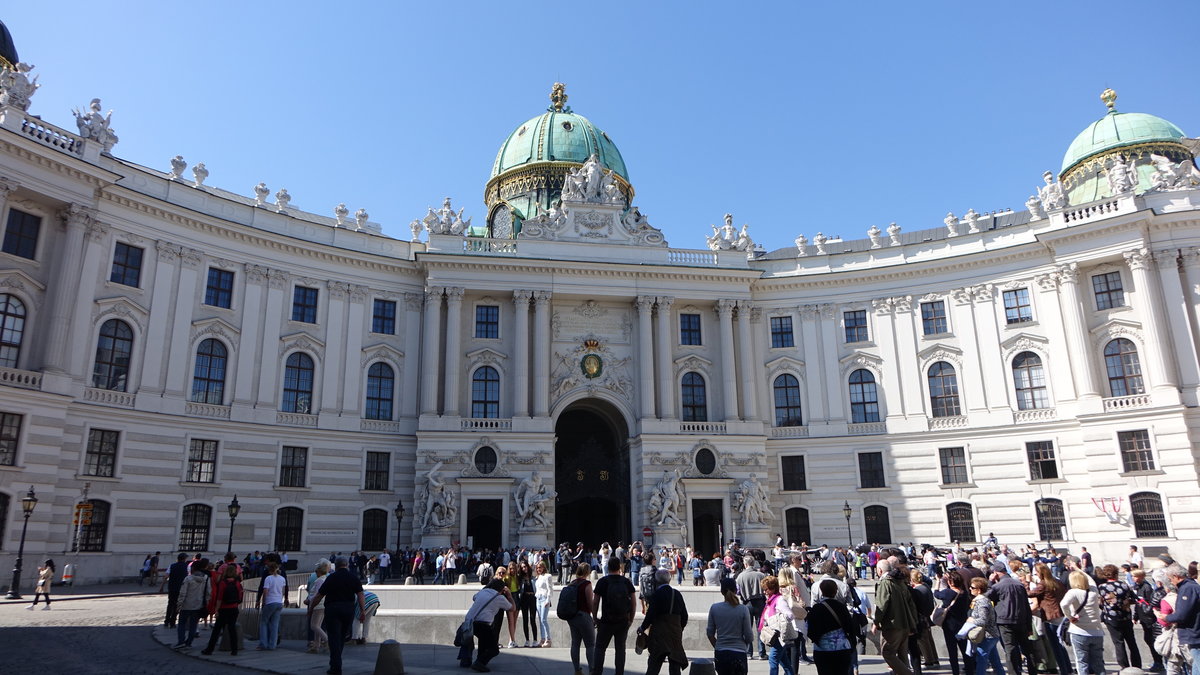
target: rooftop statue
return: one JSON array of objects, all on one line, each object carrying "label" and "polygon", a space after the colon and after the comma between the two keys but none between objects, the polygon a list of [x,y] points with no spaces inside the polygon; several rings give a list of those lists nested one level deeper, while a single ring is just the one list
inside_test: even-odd
[{"label": "rooftop statue", "polygon": [[357,229],[361,230],[366,228],[368,222],[369,216],[363,207],[355,212],[354,216]]},{"label": "rooftop statue", "polygon": [[423,220],[426,229],[432,234],[442,235],[446,234],[460,236],[464,234],[470,226],[470,217],[465,220],[461,217],[465,209],[460,209],[457,214],[452,210],[450,197],[445,197],[442,208],[436,211],[432,208],[428,208],[428,213]]},{"label": "rooftop statue", "polygon": [[979,214],[972,208],[963,216],[963,221],[967,223],[968,227],[968,233],[975,233],[979,232],[978,224]]},{"label": "rooftop statue", "polygon": [[794,242],[797,249],[797,257],[803,257],[807,255],[807,247],[808,239],[802,233],[795,238]]},{"label": "rooftop statue", "polygon": [[422,221],[415,219],[410,222],[411,240],[412,242],[416,242],[420,240],[420,234],[423,228]]},{"label": "rooftop statue", "polygon": [[270,193],[269,189],[264,182],[261,182],[254,187],[255,199],[255,206],[260,207],[265,207]]},{"label": "rooftop statue", "polygon": [[1113,160],[1106,173],[1110,190],[1113,196],[1132,194],[1136,188],[1138,179],[1133,165],[1129,164],[1123,154],[1118,154]]},{"label": "rooftop statue", "polygon": [[876,249],[881,247],[880,240],[882,230],[873,224],[867,232],[869,238],[871,242],[871,248]]},{"label": "rooftop statue", "polygon": [[199,162],[194,166],[192,170],[194,178],[194,187],[200,188],[209,175],[209,172],[206,168],[203,162]]},{"label": "rooftop statue", "polygon": [[281,188],[275,195],[276,201],[276,213],[285,213],[287,209],[291,199],[290,195],[285,188]]},{"label": "rooftop statue", "polygon": [[1038,220],[1044,217],[1041,202],[1036,195],[1032,195],[1026,200],[1025,205],[1031,216],[1031,220]]},{"label": "rooftop statue", "polygon": [[607,204],[624,204],[624,197],[615,181],[613,172],[603,167],[597,155],[593,154],[582,166],[571,171],[565,176],[561,195],[562,201]]},{"label": "rooftop statue", "polygon": [[1052,171],[1047,171],[1042,175],[1045,185],[1038,188],[1038,195],[1042,206],[1047,212],[1064,208],[1067,204],[1067,200],[1060,182],[1054,182]]},{"label": "rooftop statue", "polygon": [[724,224],[720,229],[713,225],[713,235],[706,237],[708,249],[716,251],[727,251],[731,250],[748,251],[753,248],[753,242],[748,233],[748,225],[744,225],[739,233],[733,226],[733,215],[726,213],[724,219]]},{"label": "rooftop statue", "polygon": [[547,109],[552,112],[565,112],[570,113],[571,109],[566,104],[569,97],[565,92],[565,84],[560,82],[555,82],[552,86],[552,90],[550,94],[551,106]]},{"label": "rooftop statue", "polygon": [[88,112],[82,112],[77,109],[73,110],[80,136],[84,138],[93,140],[102,146],[104,152],[110,152],[112,148],[119,140],[116,134],[111,127],[111,109],[106,116],[101,114],[101,102],[100,98],[93,98],[90,103]]},{"label": "rooftop statue", "polygon": [[37,76],[30,80],[27,75],[35,66],[19,61],[13,69],[5,67],[0,72],[0,106],[9,106],[17,108],[23,111],[28,111],[30,104],[30,99],[40,86],[37,82]]},{"label": "rooftop statue", "polygon": [[1164,156],[1156,154],[1151,154],[1151,159],[1156,171],[1150,177],[1153,188],[1160,191],[1168,191],[1188,189],[1200,184],[1200,171],[1191,160],[1187,160],[1176,163]]},{"label": "rooftop statue", "polygon": [[959,220],[952,212],[948,212],[944,220],[944,222],[947,228],[949,237],[954,237],[958,236],[958,228]]},{"label": "rooftop statue", "polygon": [[890,241],[889,246],[899,246],[901,243],[899,236],[901,229],[895,222],[892,222],[886,230],[889,236]]},{"label": "rooftop statue", "polygon": [[816,246],[818,255],[827,255],[826,243],[828,239],[822,232],[818,232],[813,239],[814,245]]},{"label": "rooftop statue", "polygon": [[339,203],[334,209],[335,219],[336,217],[336,223],[338,227],[343,227],[349,214],[349,210],[344,203]]},{"label": "rooftop statue", "polygon": [[183,159],[182,155],[177,155],[170,160],[171,167],[169,176],[171,180],[182,180],[182,175],[187,166],[187,162]]}]

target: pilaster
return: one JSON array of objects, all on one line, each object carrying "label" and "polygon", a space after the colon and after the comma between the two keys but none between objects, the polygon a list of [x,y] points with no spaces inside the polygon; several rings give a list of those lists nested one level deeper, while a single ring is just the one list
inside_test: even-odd
[{"label": "pilaster", "polygon": [[635,302],[638,314],[638,359],[640,414],[642,419],[649,419],[654,418],[655,411],[654,390],[654,365],[652,323],[652,314],[654,302],[654,296],[638,296]]},{"label": "pilaster", "polygon": [[535,310],[534,323],[534,347],[533,360],[534,364],[533,393],[534,416],[540,418],[549,417],[549,404],[550,328],[552,295],[550,291],[536,291],[534,295]]},{"label": "pilaster", "polygon": [[751,318],[755,310],[752,303],[747,300],[740,300],[737,305],[738,337],[738,346],[736,350],[738,357],[741,376],[739,380],[742,398],[742,418],[746,420],[758,420],[757,397],[758,386],[761,379],[759,362],[756,356],[759,343],[752,335]]},{"label": "pilaster", "polygon": [[1180,253],[1177,249],[1166,249],[1155,254],[1160,285],[1163,294],[1164,308],[1174,349],[1170,355],[1176,367],[1180,391],[1184,404],[1190,407],[1200,406],[1200,365],[1194,357],[1196,346],[1187,318],[1191,308],[1184,291]]},{"label": "pilaster", "polygon": [[514,290],[512,299],[514,307],[514,327],[513,334],[514,364],[512,377],[513,417],[529,417],[529,312],[532,292],[528,290]]},{"label": "pilaster", "polygon": [[425,290],[424,303],[424,313],[422,323],[423,335],[421,351],[421,415],[431,415],[435,416],[439,413],[438,390],[439,365],[441,361],[441,341],[440,337],[441,323],[441,308],[444,289],[440,287],[431,287]]},{"label": "pilaster", "polygon": [[[153,289],[146,341],[148,345],[167,345],[167,333],[171,323],[171,314],[177,304],[174,299],[179,295],[175,292],[176,276],[181,247],[170,242],[159,240],[155,244],[156,255],[154,266]],[[138,394],[140,399],[161,394],[165,389],[164,370],[169,357],[169,349],[158,350],[158,358],[150,358],[153,352],[149,350],[143,365],[141,383]],[[140,401],[139,408],[146,409],[153,409],[157,407],[148,401]]]},{"label": "pilaster", "polygon": [[659,418],[663,420],[675,419],[673,371],[672,360],[672,315],[671,308],[674,298],[661,296],[656,299],[657,309],[657,349],[656,360],[658,379],[658,404]]},{"label": "pilaster", "polygon": [[401,417],[414,418],[419,415],[420,393],[419,389],[420,373],[417,364],[423,362],[419,357],[418,348],[421,344],[421,313],[423,301],[422,295],[414,293],[404,293],[404,360],[401,378],[402,386],[399,396],[399,409]]},{"label": "pilaster", "polygon": [[1148,353],[1144,360],[1152,397],[1156,404],[1163,405],[1179,404],[1179,395],[1175,376],[1170,332],[1166,328],[1158,276],[1150,271],[1155,259],[1149,249],[1139,248],[1123,254],[1133,274],[1139,314],[1142,320],[1145,348]]},{"label": "pilaster", "polygon": [[444,397],[444,416],[453,417],[459,416],[459,397],[460,383],[465,377],[461,371],[462,353],[462,305],[465,289],[458,287],[450,287],[446,289],[447,309],[446,330],[445,343],[446,341]]},{"label": "pilaster", "polygon": [[716,305],[716,311],[719,321],[721,355],[722,393],[724,413],[723,419],[727,422],[738,421],[737,383],[735,361],[737,350],[733,340],[733,332],[732,319],[735,301],[721,298]]}]

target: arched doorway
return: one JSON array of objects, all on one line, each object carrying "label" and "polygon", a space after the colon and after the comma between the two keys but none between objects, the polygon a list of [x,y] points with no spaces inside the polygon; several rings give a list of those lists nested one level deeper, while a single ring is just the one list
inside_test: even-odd
[{"label": "arched doorway", "polygon": [[618,542],[630,543],[630,498],[629,449],[627,428],[621,415],[611,404],[595,399],[588,399],[573,404],[560,415],[556,423],[555,470],[556,501],[555,524],[556,542],[583,542],[588,549],[598,548],[605,541],[615,548]]}]

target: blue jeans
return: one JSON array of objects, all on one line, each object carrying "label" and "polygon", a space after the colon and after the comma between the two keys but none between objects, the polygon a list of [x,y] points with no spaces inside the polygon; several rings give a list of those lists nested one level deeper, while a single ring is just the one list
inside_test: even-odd
[{"label": "blue jeans", "polygon": [[1000,644],[999,638],[987,637],[974,647],[975,675],[984,675],[987,671],[989,664],[996,675],[1005,675],[1005,669],[999,648]]},{"label": "blue jeans", "polygon": [[779,668],[782,667],[785,675],[796,675],[794,670],[793,670],[787,647],[782,647],[770,646],[767,651],[768,657],[769,675],[778,675]]},{"label": "blue jeans", "polygon": [[549,622],[550,610],[551,608],[549,604],[540,604],[537,608],[538,619],[543,640],[548,641],[550,640],[550,626]]},{"label": "blue jeans", "polygon": [[595,646],[595,629],[592,614],[581,612],[567,622],[571,634],[570,655],[572,664],[577,672],[581,670],[580,651],[580,644],[583,643],[588,670],[591,671]]},{"label": "blue jeans", "polygon": [[177,622],[177,644],[185,644],[190,647],[192,642],[198,634],[198,625],[201,610],[180,610]]},{"label": "blue jeans", "polygon": [[1076,668],[1078,675],[1099,675],[1104,673],[1104,640],[1102,636],[1093,636],[1069,633],[1076,660]]},{"label": "blue jeans", "polygon": [[278,637],[281,613],[283,607],[283,603],[270,603],[262,605],[259,628],[259,644],[266,649],[275,649],[278,643]]},{"label": "blue jeans", "polygon": [[745,652],[732,650],[716,650],[714,653],[714,664],[716,675],[746,675],[748,670],[747,656]]}]

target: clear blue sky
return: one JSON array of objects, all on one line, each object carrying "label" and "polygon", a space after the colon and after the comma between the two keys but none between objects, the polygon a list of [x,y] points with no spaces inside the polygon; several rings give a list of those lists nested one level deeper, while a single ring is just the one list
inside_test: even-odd
[{"label": "clear blue sky", "polygon": [[1192,31],[1200,22],[1200,2],[1165,2],[1150,8],[1129,2],[843,3],[567,2],[161,2],[9,3],[0,12],[25,62],[34,63],[42,85],[30,111],[74,131],[70,110],[100,96],[121,139],[113,152],[123,158],[166,171],[175,153],[210,169],[209,184],[249,195],[257,182],[289,189],[295,207],[330,216],[336,203],[365,208],[389,235],[408,238],[408,222],[448,195],[479,223],[484,220],[483,189],[500,142],[521,123],[546,109],[551,83],[565,81],[572,107],[608,133],[624,155],[641,209],[676,248],[698,248],[727,211],[769,250],[789,246],[798,233],[863,238],[868,227],[895,221],[907,230],[939,226],[946,211],[1021,209],[1046,169],[1059,170],[1063,152],[1078,132],[1105,112],[1098,94],[1108,85],[1119,91],[1118,110],[1153,113],[1174,122],[1191,136],[1200,135],[1200,101]]}]

